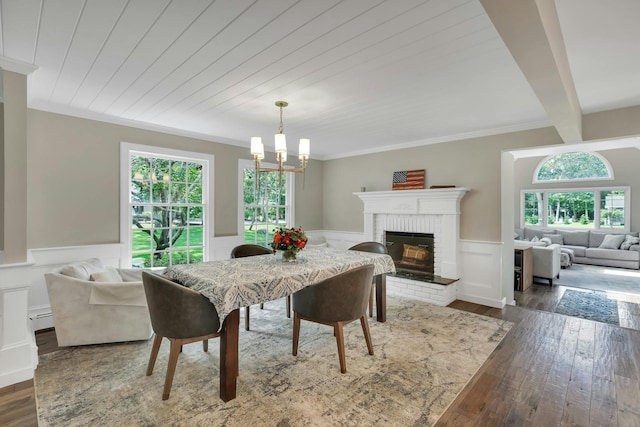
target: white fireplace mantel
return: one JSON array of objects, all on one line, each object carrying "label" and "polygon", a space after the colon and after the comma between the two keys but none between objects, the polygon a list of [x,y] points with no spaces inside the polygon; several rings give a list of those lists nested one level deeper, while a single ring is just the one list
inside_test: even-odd
[{"label": "white fireplace mantel", "polygon": [[383,191],[353,193],[364,202],[364,235],[367,240],[382,242],[381,227],[388,231],[427,232],[434,234],[436,255],[434,269],[436,274],[446,278],[456,279],[460,278],[459,251],[460,201],[470,189],[464,188],[455,188],[415,190]]}]

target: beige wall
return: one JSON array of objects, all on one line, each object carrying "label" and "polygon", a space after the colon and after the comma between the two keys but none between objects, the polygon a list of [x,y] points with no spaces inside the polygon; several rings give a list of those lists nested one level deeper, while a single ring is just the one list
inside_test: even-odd
[{"label": "beige wall", "polygon": [[[119,242],[119,153],[121,141],[213,154],[215,158],[215,236],[236,235],[237,231],[238,158],[250,158],[247,148],[238,147],[56,114],[28,109],[28,248],[68,246]],[[305,191],[297,191],[296,213],[298,222],[308,229],[322,229],[321,217],[316,213],[321,211],[321,162],[310,163]]]},{"label": "beige wall", "polygon": [[392,172],[401,170],[426,169],[426,186],[437,185],[454,185],[471,189],[461,203],[461,238],[470,240],[501,241],[501,198],[500,193],[501,151],[519,148],[562,143],[554,127],[526,131],[458,141],[328,161],[324,164],[324,228],[330,230],[363,231],[363,207],[361,201],[351,193],[360,191],[360,187],[366,186],[368,191],[391,190]]},{"label": "beige wall", "polygon": [[640,162],[640,150],[633,148],[622,149],[599,151],[598,153],[607,159],[614,171],[614,180],[589,181],[582,183],[532,183],[534,171],[538,165],[545,157],[539,157],[520,159],[515,162],[514,201],[514,222],[519,228],[520,220],[520,189],[562,188],[598,187],[621,186],[631,186],[631,231],[640,231],[640,174],[637,166]]},{"label": "beige wall", "polygon": [[0,102],[0,251],[4,249],[4,182],[4,170],[5,172],[4,163],[4,104]]}]

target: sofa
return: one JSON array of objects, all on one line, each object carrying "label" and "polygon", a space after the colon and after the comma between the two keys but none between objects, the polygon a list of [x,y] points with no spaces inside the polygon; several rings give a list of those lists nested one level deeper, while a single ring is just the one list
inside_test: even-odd
[{"label": "sofa", "polygon": [[532,242],[536,242],[546,237],[554,244],[559,244],[561,249],[569,249],[573,254],[575,263],[634,269],[640,269],[640,240],[638,232],[626,232],[615,230],[608,231],[598,230],[569,230],[526,227],[515,230],[514,239],[519,240],[526,240]]},{"label": "sofa", "polygon": [[51,307],[58,345],[62,347],[69,346],[141,340],[149,339],[153,333],[141,276],[142,270],[119,269],[104,266],[97,258],[66,265],[56,271],[44,274]]}]

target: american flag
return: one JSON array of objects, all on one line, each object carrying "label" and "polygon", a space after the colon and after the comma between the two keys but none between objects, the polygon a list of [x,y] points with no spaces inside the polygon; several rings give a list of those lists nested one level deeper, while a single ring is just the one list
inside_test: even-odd
[{"label": "american flag", "polygon": [[392,190],[424,189],[425,174],[425,170],[412,170],[408,171],[398,171],[393,173],[393,177]]}]

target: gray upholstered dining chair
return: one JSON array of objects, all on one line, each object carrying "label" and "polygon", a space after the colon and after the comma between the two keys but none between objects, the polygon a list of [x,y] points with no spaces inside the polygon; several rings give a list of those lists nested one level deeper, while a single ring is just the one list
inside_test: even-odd
[{"label": "gray upholstered dining chair", "polygon": [[363,330],[369,354],[374,355],[366,312],[367,308],[367,301],[370,291],[374,268],[373,264],[352,269],[324,280],[319,283],[305,287],[293,294],[292,300],[294,316],[293,339],[293,346],[292,355],[297,356],[300,331],[300,319],[333,326],[337,343],[341,374],[346,372],[346,364],[343,326],[359,319]]},{"label": "gray upholstered dining chair", "polygon": [[218,313],[212,303],[200,293],[153,273],[143,272],[142,276],[144,289],[150,314],[152,327],[155,335],[152,349],[146,373],[147,377],[152,374],[155,363],[163,338],[169,339],[171,346],[162,399],[167,400],[170,394],[178,357],[183,345],[194,342],[203,341],[203,351],[208,351],[208,339],[221,336],[218,332],[220,325]]},{"label": "gray upholstered dining chair", "polygon": [[[259,245],[253,244],[243,244],[233,248],[231,252],[231,258],[238,258],[261,255],[268,254],[273,254],[272,250]],[[245,308],[245,330],[250,330],[250,305]],[[290,318],[291,316],[290,303],[290,296],[287,296],[286,304],[287,308],[287,317]],[[263,308],[263,304],[260,304],[260,308]]]},{"label": "gray upholstered dining chair", "polygon": [[[352,250],[373,253],[385,254],[389,253],[386,248],[383,244],[373,241],[368,242],[363,242],[355,245],[349,248],[349,250]],[[374,287],[372,285],[369,300],[369,316],[373,318]]]}]

